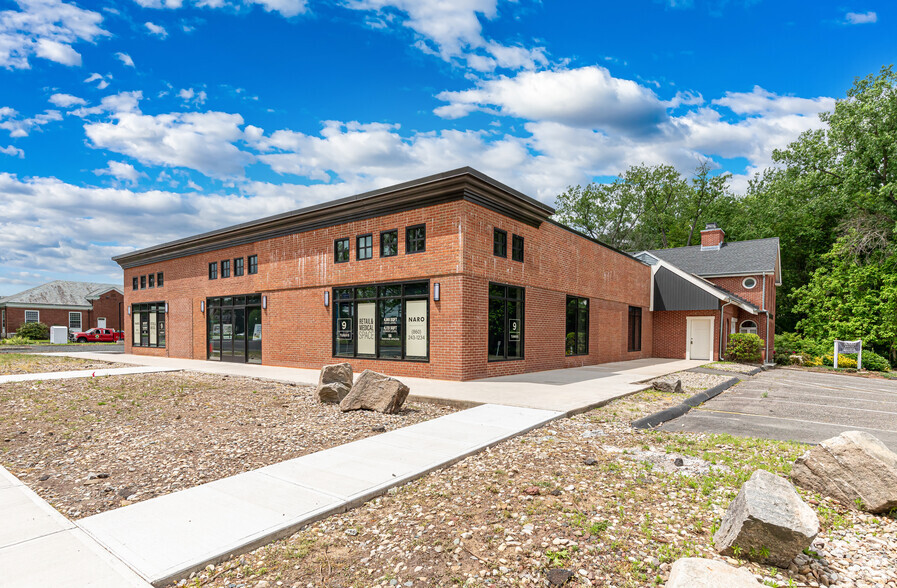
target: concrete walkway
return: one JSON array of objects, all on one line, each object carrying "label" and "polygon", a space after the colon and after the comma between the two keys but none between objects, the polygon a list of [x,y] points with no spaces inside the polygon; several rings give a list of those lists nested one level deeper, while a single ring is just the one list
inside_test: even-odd
[{"label": "concrete walkway", "polygon": [[17,382],[42,380],[40,381],[78,378],[86,378],[113,375],[121,375],[151,373],[161,372],[180,371],[180,368],[172,367],[128,367],[124,368],[115,368],[88,370],[66,371],[21,374],[5,375],[0,376],[0,384]]},{"label": "concrete walkway", "polygon": [[5,469],[0,466],[0,586],[18,587],[91,588],[150,588],[146,582],[23,484]]},{"label": "concrete walkway", "polygon": [[[706,361],[695,361],[653,358],[539,372],[462,382],[404,377],[399,378],[412,389],[408,401],[418,401],[444,403],[463,408],[486,404],[497,404],[562,412],[566,415],[576,414],[607,403],[611,400],[648,388],[643,382],[670,373],[704,365]],[[124,354],[111,354],[78,352],[45,354],[124,363],[155,367],[164,367],[210,373],[262,378],[300,384],[317,385],[319,370]]]},{"label": "concrete walkway", "polygon": [[289,535],[312,522],[355,507],[388,489],[460,460],[483,449],[563,416],[560,412],[487,404],[214,482],[78,520],[78,526],[157,587],[227,557]]}]

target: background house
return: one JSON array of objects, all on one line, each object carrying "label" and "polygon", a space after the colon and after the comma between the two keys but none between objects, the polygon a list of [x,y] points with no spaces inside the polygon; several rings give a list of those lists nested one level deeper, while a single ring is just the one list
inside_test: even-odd
[{"label": "background house", "polygon": [[121,285],[90,282],[81,282],[56,280],[12,295],[0,298],[0,336],[7,337],[16,332],[21,325],[30,322],[41,322],[50,326],[65,326],[71,331],[79,331],[98,326],[103,326],[121,331],[123,308],[123,289]]}]

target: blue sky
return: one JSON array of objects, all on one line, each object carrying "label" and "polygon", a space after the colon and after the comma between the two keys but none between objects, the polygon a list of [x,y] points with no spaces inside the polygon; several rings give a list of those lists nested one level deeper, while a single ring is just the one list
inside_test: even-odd
[{"label": "blue sky", "polygon": [[855,80],[895,61],[895,8],[892,3],[650,0],[629,2],[494,0],[122,0],[118,1],[0,0],[0,296],[58,278],[119,282],[122,274],[109,257],[126,251],[458,167],[470,165],[549,204],[566,186],[611,178],[632,164],[670,163],[687,174],[706,158],[733,175],[732,190],[743,192],[751,175],[771,165],[770,152],[818,125],[818,113],[830,109]]}]

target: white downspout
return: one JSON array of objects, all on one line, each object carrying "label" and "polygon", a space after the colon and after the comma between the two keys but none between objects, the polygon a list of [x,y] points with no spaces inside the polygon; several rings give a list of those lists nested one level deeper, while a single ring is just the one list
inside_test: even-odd
[{"label": "white downspout", "polygon": [[763,288],[762,293],[763,297],[762,302],[762,309],[765,314],[765,318],[766,326],[765,333],[766,333],[764,342],[765,346],[765,359],[766,363],[770,363],[769,350],[769,319],[768,312],[765,306],[766,300],[766,287],[765,276],[766,276],[765,272],[761,274],[763,282]]},{"label": "white downspout", "polygon": [[725,333],[724,312],[725,307],[733,303],[730,301],[722,305],[720,309],[720,328],[719,347],[718,351],[719,355],[718,361],[723,361],[723,337]]}]

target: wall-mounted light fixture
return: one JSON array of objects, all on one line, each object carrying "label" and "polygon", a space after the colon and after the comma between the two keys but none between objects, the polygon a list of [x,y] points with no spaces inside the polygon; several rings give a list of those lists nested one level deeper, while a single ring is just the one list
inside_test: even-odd
[{"label": "wall-mounted light fixture", "polygon": [[129,305],[127,309],[127,313],[130,317],[131,313],[131,306]]},{"label": "wall-mounted light fixture", "polygon": [[439,301],[440,299],[440,283],[436,283],[434,284],[434,288],[433,295],[434,301]]},{"label": "wall-mounted light fixture", "polygon": [[330,299],[329,294],[329,290],[325,290],[324,295],[324,305],[325,307],[329,307]]},{"label": "wall-mounted light fixture", "polygon": [[201,313],[204,313],[205,309],[205,301],[201,301]]},{"label": "wall-mounted light fixture", "polygon": [[164,312],[167,314],[169,311],[169,304],[167,302],[165,303]]},{"label": "wall-mounted light fixture", "polygon": [[267,296],[262,296],[262,308],[265,309],[267,308]]}]

